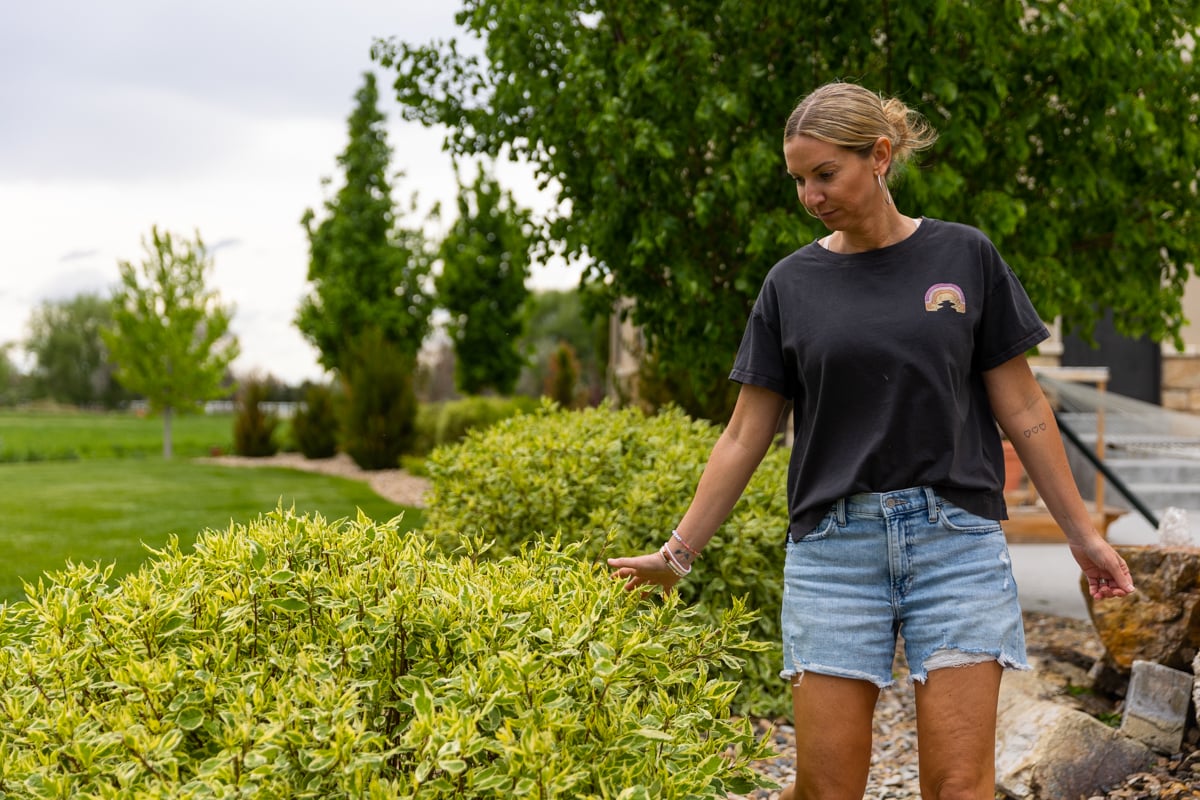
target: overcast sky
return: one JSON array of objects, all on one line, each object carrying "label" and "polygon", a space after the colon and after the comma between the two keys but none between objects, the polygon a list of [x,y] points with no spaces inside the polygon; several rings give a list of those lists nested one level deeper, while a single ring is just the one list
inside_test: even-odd
[{"label": "overcast sky", "polygon": [[[369,59],[373,38],[395,36],[415,44],[456,35],[454,0],[210,0],[184,3],[171,0],[38,0],[0,5],[0,344],[24,339],[31,310],[45,300],[67,299],[83,292],[107,292],[118,279],[118,260],[142,261],[142,240],[154,225],[188,237],[198,231],[214,255],[213,287],[235,308],[234,327],[243,348],[235,370],[268,372],[290,382],[321,376],[315,353],[291,324],[299,301],[306,292],[307,241],[299,221],[306,207],[321,210],[323,176],[341,182],[335,159],[347,144],[346,121],[365,70],[378,75],[395,168],[407,174],[397,185],[398,202],[415,191],[424,206],[452,199],[455,179],[438,133],[399,121],[390,87],[392,77]],[[506,169],[500,177],[526,205],[545,205],[518,170]],[[563,269],[540,268],[531,284],[540,287],[573,287],[577,277]]]}]

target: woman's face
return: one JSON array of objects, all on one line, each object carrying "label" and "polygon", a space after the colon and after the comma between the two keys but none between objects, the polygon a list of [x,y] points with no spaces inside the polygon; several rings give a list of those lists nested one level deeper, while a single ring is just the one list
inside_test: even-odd
[{"label": "woman's face", "polygon": [[877,144],[874,153],[863,156],[842,147],[806,136],[796,136],[784,143],[784,154],[788,172],[795,181],[800,202],[831,230],[856,229],[885,210],[884,196],[876,177],[880,169],[886,169],[886,160],[880,161],[881,146]]}]

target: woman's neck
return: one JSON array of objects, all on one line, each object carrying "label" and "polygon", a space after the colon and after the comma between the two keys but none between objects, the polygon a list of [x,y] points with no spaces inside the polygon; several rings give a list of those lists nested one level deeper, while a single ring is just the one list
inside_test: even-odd
[{"label": "woman's neck", "polygon": [[879,224],[863,229],[836,231],[821,240],[821,244],[832,252],[843,254],[854,254],[883,248],[905,240],[915,232],[921,221],[906,216],[893,209],[889,213],[878,218]]}]

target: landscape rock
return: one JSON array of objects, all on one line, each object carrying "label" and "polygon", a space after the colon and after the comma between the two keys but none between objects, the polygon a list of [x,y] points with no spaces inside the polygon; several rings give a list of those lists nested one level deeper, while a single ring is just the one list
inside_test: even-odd
[{"label": "landscape rock", "polygon": [[1116,549],[1129,565],[1137,591],[1128,597],[1094,602],[1087,591],[1085,578],[1081,578],[1085,603],[1096,632],[1106,651],[1104,659],[1125,674],[1129,673],[1135,660],[1151,661],[1176,670],[1190,670],[1192,662],[1200,648],[1200,547],[1132,546],[1117,545]]},{"label": "landscape rock", "polygon": [[1193,679],[1193,674],[1146,661],[1134,660],[1122,717],[1120,733],[1138,740],[1160,753],[1172,754],[1180,751],[1187,722],[1187,714]]},{"label": "landscape rock", "polygon": [[1045,800],[1049,798],[1093,797],[1153,763],[1154,752],[1142,743],[1126,737],[1086,713],[1046,698],[1053,690],[1031,673],[1007,673],[1001,688],[996,749],[997,788],[1013,800]]},{"label": "landscape rock", "polygon": [[1192,665],[1193,680],[1192,699],[1193,701],[1192,706],[1194,711],[1196,724],[1200,727],[1200,653],[1195,656]]}]

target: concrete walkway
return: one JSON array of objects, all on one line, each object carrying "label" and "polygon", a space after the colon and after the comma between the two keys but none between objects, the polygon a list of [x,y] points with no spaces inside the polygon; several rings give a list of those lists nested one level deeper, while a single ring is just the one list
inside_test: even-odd
[{"label": "concrete walkway", "polygon": [[[1079,581],[1080,572],[1065,543],[1059,544],[1009,544],[1014,573],[1023,609],[1078,619],[1088,619],[1087,611]],[[1158,542],[1158,532],[1135,511],[1119,518],[1111,524],[1108,530],[1108,539],[1112,544],[1135,545],[1153,544]],[[1200,510],[1189,510],[1187,514],[1194,542],[1200,543]]]}]

